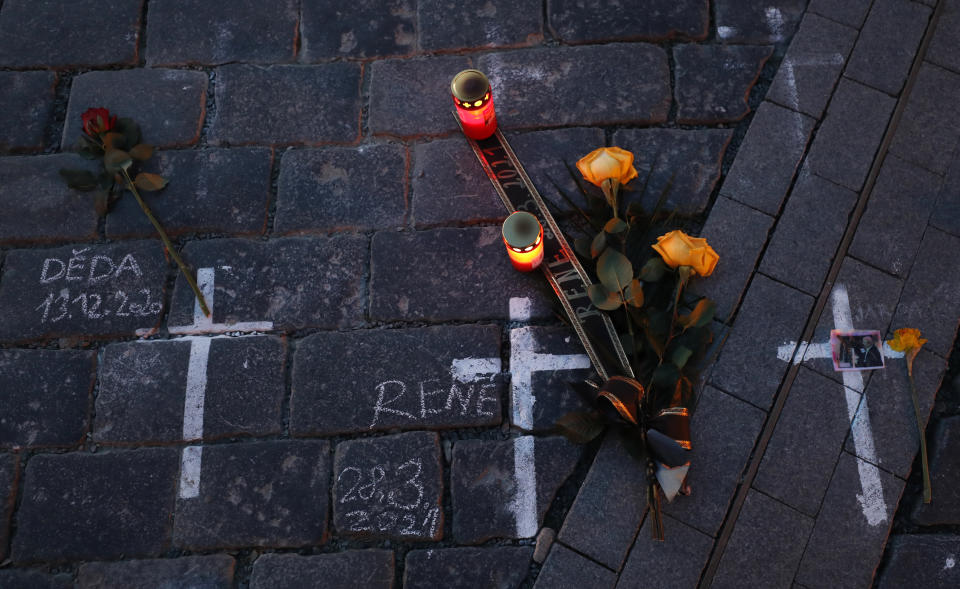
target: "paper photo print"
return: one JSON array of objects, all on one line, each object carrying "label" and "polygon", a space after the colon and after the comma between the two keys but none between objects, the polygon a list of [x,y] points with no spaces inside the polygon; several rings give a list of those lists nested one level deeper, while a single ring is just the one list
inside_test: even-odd
[{"label": "paper photo print", "polygon": [[882,351],[883,342],[880,330],[831,330],[830,339],[834,371],[869,370],[880,369],[884,368],[884,357]]}]

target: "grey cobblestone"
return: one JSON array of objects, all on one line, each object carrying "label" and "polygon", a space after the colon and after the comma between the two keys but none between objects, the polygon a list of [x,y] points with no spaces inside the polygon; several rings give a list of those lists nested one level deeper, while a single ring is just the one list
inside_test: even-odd
[{"label": "grey cobblestone", "polygon": [[20,341],[56,336],[71,335],[88,337],[118,335],[133,335],[137,329],[155,326],[160,322],[167,265],[161,244],[151,241],[136,241],[88,246],[69,246],[53,249],[12,250],[7,254],[0,286],[0,307],[8,311],[0,325],[0,341]]},{"label": "grey cobblestone", "polygon": [[[93,0],[80,0],[63,5],[55,2],[34,2],[30,0],[5,0],[0,23],[0,67],[45,67],[56,68],[124,65],[136,63],[138,47],[142,0],[115,0],[108,2]],[[103,30],[104,23],[110,23],[109,34]]]},{"label": "grey cobblestone", "polygon": [[813,589],[833,587],[860,587],[870,585],[886,541],[892,517],[904,486],[904,482],[881,470],[877,472],[882,492],[882,502],[874,499],[868,511],[862,503],[864,490],[858,475],[857,458],[842,452],[797,572],[796,581],[806,587]]},{"label": "grey cobblestone", "polygon": [[554,544],[537,578],[534,588],[545,589],[566,586],[577,587],[583,589],[612,589],[616,583],[617,577],[614,572],[588,559],[558,543]]},{"label": "grey cobblestone", "polygon": [[707,280],[695,280],[691,286],[691,292],[711,298],[716,304],[716,316],[725,320],[734,313],[760,256],[774,221],[772,217],[721,195],[717,198],[701,233],[716,251],[722,251],[726,254]]},{"label": "grey cobblestone", "polygon": [[711,124],[739,121],[750,112],[748,101],[751,91],[759,76],[764,64],[772,53],[772,47],[683,44],[676,46],[673,50],[676,80],[675,96],[678,103],[677,122],[683,124]]},{"label": "grey cobblestone", "polygon": [[0,244],[30,243],[69,240],[86,241],[96,238],[98,220],[92,193],[84,193],[68,188],[58,172],[60,168],[94,170],[90,163],[74,154],[55,154],[39,156],[5,157],[0,159],[0,199],[4,212],[0,219]]},{"label": "grey cobblestone", "polygon": [[772,215],[777,214],[801,159],[815,121],[805,115],[788,110],[766,101],[758,108],[735,160],[721,188],[722,194]]},{"label": "grey cobblestone", "polygon": [[636,158],[634,162],[640,176],[632,182],[635,188],[642,186],[647,174],[652,172],[643,194],[634,193],[624,197],[626,201],[639,200],[647,211],[652,211],[669,181],[673,179],[672,189],[663,209],[688,214],[697,214],[705,211],[714,188],[720,177],[723,158],[732,136],[730,131],[719,129],[696,130],[652,129],[631,129],[617,131],[613,137],[613,144],[634,152]]},{"label": "grey cobblestone", "polygon": [[378,56],[406,55],[414,51],[416,43],[416,2],[412,0],[354,0],[348,3],[339,3],[334,7],[321,0],[306,0],[301,3],[301,60],[314,62],[336,57],[368,58]]},{"label": "grey cobblestone", "polygon": [[850,428],[847,404],[845,400],[846,391],[836,382],[805,368],[801,368],[791,388],[790,393],[762,459],[753,487],[811,517],[816,517],[831,477],[832,472]]},{"label": "grey cobblestone", "polygon": [[871,5],[872,0],[846,0],[842,2],[838,2],[834,0],[811,0],[808,6],[808,13],[812,12],[826,17],[843,24],[859,29],[863,24]]},{"label": "grey cobblestone", "polygon": [[463,544],[478,544],[493,538],[522,538],[535,536],[536,530],[523,530],[513,503],[521,491],[518,487],[517,448],[529,444],[532,456],[536,496],[536,511],[534,515],[538,530],[559,488],[572,472],[580,456],[580,448],[560,437],[540,437],[524,436],[505,441],[464,440],[454,443],[451,471],[451,486],[453,506],[453,534],[457,542]]},{"label": "grey cobblestone", "polygon": [[953,108],[960,93],[960,75],[925,62],[921,67],[915,84],[911,92],[901,120],[890,147],[890,152],[912,163],[916,164],[940,175],[944,174],[950,163],[953,152],[960,136],[960,112]]},{"label": "grey cobblestone", "polygon": [[[455,56],[441,56],[410,59],[392,59],[375,61],[369,68],[370,85],[369,128],[372,134],[405,137],[444,134],[459,130],[449,86],[452,79],[459,71],[473,67],[473,61],[465,57]],[[494,104],[499,102],[500,90],[495,81],[491,80]]]},{"label": "grey cobblestone", "polygon": [[467,589],[472,587],[492,589],[512,589],[519,586],[527,575],[533,550],[526,546],[500,546],[480,548],[451,548],[436,550],[415,550],[407,553],[404,575],[404,589],[432,589],[440,587],[455,589]]},{"label": "grey cobblestone", "polygon": [[[273,155],[269,149],[251,148],[222,149],[215,148],[199,151],[189,150],[160,152],[143,169],[162,175],[171,183],[160,192],[143,192],[141,195],[168,234],[173,235],[195,232],[206,233],[254,234],[264,232],[266,226],[270,184],[270,171]],[[131,194],[125,194],[113,206],[106,222],[106,232],[110,237],[157,236],[155,231]]]},{"label": "grey cobblestone", "polygon": [[[490,426],[501,423],[500,332],[496,326],[444,326],[428,328],[317,334],[300,341],[293,361],[290,429],[294,435],[325,435],[383,430]],[[493,361],[493,373],[459,374],[458,361]]]},{"label": "grey cobblestone", "polygon": [[955,49],[956,40],[960,37],[960,4],[955,0],[946,0],[945,5],[938,22],[937,28],[934,33],[926,55],[927,60],[955,72],[960,73],[960,58]]},{"label": "grey cobblestone", "polygon": [[15,562],[114,559],[125,557],[158,556],[169,542],[169,515],[172,511],[179,460],[175,449],[148,448],[127,451],[95,454],[81,453],[33,456],[27,464],[22,495],[24,499],[17,513],[18,532],[13,539],[12,557]]},{"label": "grey cobblestone", "polygon": [[646,518],[619,578],[617,589],[627,589],[635,587],[647,587],[651,589],[674,589],[684,587],[695,587],[699,581],[702,570],[707,564],[713,544],[713,538],[668,516],[664,516],[663,521],[666,542],[662,543],[652,538],[651,517]]},{"label": "grey cobblestone", "polygon": [[96,356],[94,352],[67,350],[0,350],[0,390],[5,392],[4,411],[0,419],[0,447],[24,447],[77,445],[82,441],[86,424],[86,414],[95,379]]},{"label": "grey cobblestone", "polygon": [[382,232],[375,234],[372,241],[371,294],[370,314],[374,319],[383,321],[412,320],[442,321],[509,318],[509,298],[530,298],[533,318],[550,317],[544,282],[536,272],[523,275],[514,270],[507,255],[499,227],[457,229],[448,228],[414,232]]},{"label": "grey cobblestone", "polygon": [[538,0],[489,0],[482,5],[466,6],[454,0],[417,0],[417,19],[420,48],[427,51],[439,50],[472,49],[510,45],[529,45],[543,40],[542,23],[543,4]]},{"label": "grey cobblestone", "polygon": [[[639,528],[646,508],[646,480],[644,470],[628,452],[617,433],[608,432],[596,457],[559,532],[558,539],[583,554],[609,568],[618,570],[622,567]],[[565,566],[569,558],[563,554],[571,551],[555,542],[544,568]],[[559,577],[545,577],[542,570],[538,583],[545,587],[556,586],[545,583],[547,579]],[[550,566],[550,561],[559,550],[557,562]],[[615,518],[606,519],[606,514],[617,513]],[[594,565],[598,570],[607,571],[598,565]],[[600,521],[605,522],[601,527],[596,523]]]},{"label": "grey cobblestone", "polygon": [[723,43],[780,43],[789,40],[802,17],[806,4],[805,0],[715,0],[715,15],[718,37]]},{"label": "grey cobblestone", "polygon": [[[260,241],[241,239],[223,239],[196,241],[187,244],[183,257],[195,268],[215,268],[215,301],[212,318],[215,323],[226,323],[271,321],[275,329],[311,327],[342,327],[359,325],[362,319],[364,291],[363,282],[367,253],[367,238],[355,235],[342,235],[326,238],[291,237]],[[195,301],[194,295],[183,277],[178,275],[172,299],[172,308],[168,321],[170,326],[187,326],[192,324]],[[303,270],[309,262],[310,272]]]},{"label": "grey cobblestone", "polygon": [[276,229],[280,233],[384,229],[402,225],[406,205],[406,151],[403,146],[387,143],[363,146],[359,148],[337,148],[288,151],[282,158],[277,200]]},{"label": "grey cobblestone", "polygon": [[411,432],[382,437],[352,440],[338,444],[334,464],[333,503],[333,524],[339,534],[364,538],[407,540],[439,540],[443,537],[444,521],[441,453],[438,435],[432,432]]},{"label": "grey cobblestone", "polygon": [[721,559],[712,586],[718,588],[761,587],[788,587],[800,562],[806,542],[814,526],[814,520],[752,489],[748,494],[731,536]]},{"label": "grey cobblestone", "polygon": [[323,544],[327,540],[328,492],[330,481],[330,444],[325,441],[296,441],[279,440],[243,444],[203,446],[201,479],[199,483],[199,496],[177,499],[173,533],[173,546],[192,550],[209,550],[248,546],[293,547]]},{"label": "grey cobblestone", "polygon": [[936,201],[942,180],[938,176],[896,157],[887,157],[882,168],[864,214],[850,248],[850,254],[900,277],[908,276],[928,219]]},{"label": "grey cobblestone", "polygon": [[205,116],[208,80],[204,72],[167,69],[134,69],[115,71],[94,71],[78,75],[72,82],[62,142],[63,149],[73,149],[82,131],[82,115],[88,108],[103,107],[109,109],[112,115],[131,118],[141,125],[144,143],[160,147],[181,147],[197,144]]},{"label": "grey cobblestone", "polygon": [[391,550],[371,549],[369,550],[349,550],[341,553],[312,555],[306,556],[295,554],[263,554],[254,562],[250,585],[250,589],[272,589],[280,587],[287,589],[311,589],[321,582],[326,589],[354,589],[361,580],[366,589],[392,589],[394,577],[394,556]]},{"label": "grey cobblestone", "polygon": [[881,572],[877,586],[880,589],[892,589],[909,586],[925,587],[931,589],[946,589],[960,584],[960,570],[955,566],[956,556],[960,550],[960,537],[954,534],[934,535],[909,534],[895,536],[891,539],[889,551],[892,557]]},{"label": "grey cobblestone", "polygon": [[579,43],[620,39],[625,40],[661,40],[679,38],[702,40],[708,35],[710,9],[705,0],[644,0],[638,3],[633,10],[610,10],[609,6],[600,0],[579,1],[565,0],[552,0],[548,4],[548,14],[551,28],[555,35],[566,42]]},{"label": "grey cobblestone", "polygon": [[929,220],[930,225],[960,238],[960,152],[958,152],[952,161]]},{"label": "grey cobblestone", "polygon": [[0,570],[0,586],[21,589],[72,589],[73,585],[70,575],[63,573],[55,575],[49,574],[34,570],[25,570],[10,569],[6,570]]},{"label": "grey cobblestone", "polygon": [[[843,69],[857,36],[856,30],[808,12],[804,17],[768,92],[766,98],[784,106],[820,119]],[[850,2],[834,2],[830,6],[845,6]]]},{"label": "grey cobblestone", "polygon": [[[527,51],[486,54],[478,58],[478,69],[486,73],[492,85],[495,103],[500,105],[497,111],[498,125],[508,128],[550,127],[566,125],[641,124],[666,122],[671,101],[670,90],[670,75],[666,52],[658,46],[647,44],[614,44],[600,46],[531,49]],[[581,93],[587,86],[595,96],[604,96],[604,101],[583,101]],[[564,107],[547,109],[543,107],[546,97],[553,103]]]},{"label": "grey cobblestone", "polygon": [[[770,276],[814,296],[819,294],[857,199],[856,193],[809,173],[803,170],[779,219],[773,236],[764,254],[760,270]],[[812,227],[816,227],[816,232],[811,236]]]},{"label": "grey cobblestone", "polygon": [[911,516],[912,521],[921,525],[960,524],[960,488],[955,483],[960,475],[960,416],[951,416],[940,420],[935,433],[929,437],[931,454],[929,461],[932,497],[936,499],[929,504],[924,504],[918,500],[913,508]]},{"label": "grey cobblestone", "polygon": [[894,99],[868,87],[844,78],[840,81],[834,94],[824,120],[811,147],[806,163],[811,172],[855,191],[859,191],[866,179],[886,129],[887,123],[895,105]]},{"label": "grey cobblestone", "polygon": [[814,301],[812,297],[758,274],[754,278],[745,298],[732,331],[726,342],[711,374],[710,383],[731,394],[766,410],[771,406],[788,364],[776,358],[778,346],[790,339],[798,340]]},{"label": "grey cobblestone", "polygon": [[[170,442],[183,440],[184,405],[191,342],[182,340],[114,343],[104,351],[93,436],[99,442]],[[284,342],[274,337],[211,339],[207,364],[203,414],[203,439],[215,439],[230,436],[266,435],[280,432],[284,374]]]},{"label": "grey cobblestone", "polygon": [[45,131],[53,113],[54,92],[58,77],[54,72],[0,72],[0,102],[6,106],[0,114],[0,152],[37,150],[43,147]]},{"label": "grey cobblestone", "polygon": [[[904,360],[887,358],[887,367],[872,376],[852,424],[855,430],[860,423],[868,423],[874,438],[874,448],[858,448],[853,439],[847,439],[846,451],[872,462],[903,479],[907,478],[920,447],[917,422]],[[921,350],[914,363],[914,377],[918,394],[922,421],[926,424],[946,369],[946,362],[934,354]]]},{"label": "grey cobblestone", "polygon": [[923,336],[929,340],[925,348],[943,357],[948,356],[957,333],[960,299],[955,294],[960,291],[960,274],[953,272],[944,272],[944,256],[948,252],[960,251],[960,238],[943,233],[934,228],[927,228],[919,248],[915,262],[906,281],[891,328],[912,327],[921,329]]},{"label": "grey cobblestone", "polygon": [[907,0],[876,0],[872,6],[845,71],[846,76],[893,95],[898,95],[905,81],[926,28],[931,12],[929,8]]},{"label": "grey cobblestone", "polygon": [[86,563],[80,567],[77,579],[77,589],[150,589],[158,587],[172,587],[179,586],[200,589],[230,589],[233,585],[236,563],[233,557],[225,554],[204,556],[189,556],[171,559],[139,560]]},{"label": "grey cobblestone", "polygon": [[0,558],[6,559],[10,528],[10,523],[16,497],[17,466],[18,454],[0,453]]},{"label": "grey cobblestone", "polygon": [[282,0],[265,4],[254,1],[232,2],[228,12],[216,4],[200,0],[160,0],[149,5],[147,37],[147,65],[219,64],[228,62],[275,63],[293,60],[295,54],[299,9],[297,0]]},{"label": "grey cobblestone", "polygon": [[[216,91],[217,115],[211,122],[210,140],[218,144],[294,144],[347,143],[355,141],[359,136],[360,114],[360,87],[361,67],[357,64],[341,62],[313,66],[281,65],[262,67],[239,64],[218,67]],[[322,96],[323,108],[317,109],[317,98]]]},{"label": "grey cobblestone", "polygon": [[707,386],[703,389],[691,422],[692,463],[687,480],[693,489],[691,497],[678,497],[671,505],[665,505],[664,512],[683,522],[711,536],[716,536],[720,529],[750,456],[765,419],[764,412],[712,387]]}]

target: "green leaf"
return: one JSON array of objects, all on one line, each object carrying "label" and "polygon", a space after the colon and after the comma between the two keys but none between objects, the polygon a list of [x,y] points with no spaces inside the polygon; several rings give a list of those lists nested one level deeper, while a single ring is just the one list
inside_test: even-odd
[{"label": "green leaf", "polygon": [[64,179],[69,187],[81,191],[91,191],[97,188],[97,178],[92,172],[85,170],[60,169],[59,173]]},{"label": "green leaf", "polygon": [[713,318],[715,313],[716,307],[715,303],[711,300],[703,297],[689,314],[678,316],[678,323],[686,329],[693,327],[702,327],[708,324]]},{"label": "green leaf", "polygon": [[633,278],[633,270],[632,265],[627,257],[614,249],[608,248],[603,253],[598,260],[596,269],[598,278],[609,291],[620,292],[629,284]]},{"label": "green leaf", "polygon": [[126,169],[132,164],[133,160],[127,152],[120,150],[114,149],[107,151],[104,157],[104,163],[105,169],[109,172],[116,173]]},{"label": "green leaf", "polygon": [[639,275],[639,279],[645,282],[657,282],[662,278],[667,269],[666,265],[660,257],[651,257],[644,265],[641,270]]},{"label": "green leaf", "polygon": [[606,233],[614,234],[618,234],[623,232],[627,230],[629,226],[626,222],[619,218],[614,217],[610,219],[603,228]]},{"label": "green leaf", "polygon": [[81,135],[76,144],[76,149],[79,155],[85,159],[92,160],[103,156],[103,151],[101,147],[85,135]]},{"label": "green leaf", "polygon": [[654,387],[663,390],[672,391],[676,389],[677,383],[680,377],[679,371],[675,365],[666,363],[657,367],[653,374],[652,381]]},{"label": "green leaf", "polygon": [[592,414],[584,412],[571,412],[562,416],[556,421],[555,426],[556,430],[572,442],[579,444],[585,444],[596,438],[604,430],[604,424]]},{"label": "green leaf", "polygon": [[626,302],[634,307],[639,308],[643,306],[644,302],[644,293],[642,289],[642,282],[634,278],[630,283],[625,291],[624,296]]},{"label": "green leaf", "polygon": [[693,351],[685,346],[681,345],[677,345],[674,350],[671,356],[671,362],[678,369],[683,369],[693,353]]},{"label": "green leaf", "polygon": [[141,142],[142,138],[140,126],[132,119],[124,117],[119,119],[115,128],[116,131],[122,133],[125,139],[126,145],[133,146],[137,145]]},{"label": "green leaf", "polygon": [[152,157],[154,150],[153,146],[141,143],[134,146],[129,152],[132,158],[141,161],[145,161],[151,157]]},{"label": "green leaf", "polygon": [[108,132],[102,136],[103,145],[107,151],[114,150],[123,150],[127,148],[124,135],[117,132]]},{"label": "green leaf", "polygon": [[601,284],[592,284],[587,289],[588,296],[593,304],[600,309],[609,311],[617,308],[621,305],[621,300],[617,292],[610,292]]},{"label": "green leaf", "polygon": [[145,191],[157,191],[163,189],[168,184],[168,180],[156,174],[151,173],[141,172],[136,177],[134,180],[136,187]]},{"label": "green leaf", "polygon": [[592,240],[587,237],[582,237],[574,239],[574,248],[578,254],[585,258],[592,258],[591,245]]},{"label": "green leaf", "polygon": [[591,257],[595,258],[601,254],[605,249],[606,247],[606,234],[604,231],[600,231],[594,238],[591,244],[590,249]]}]

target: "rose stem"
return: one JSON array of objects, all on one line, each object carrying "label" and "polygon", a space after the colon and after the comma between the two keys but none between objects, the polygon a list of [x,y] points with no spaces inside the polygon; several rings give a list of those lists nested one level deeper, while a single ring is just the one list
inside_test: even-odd
[{"label": "rose stem", "polygon": [[174,259],[193,291],[205,316],[209,317],[211,313],[208,308],[204,297],[197,285],[192,275],[170,241],[162,227],[138,192],[126,169],[123,169],[122,172],[127,183],[127,187],[133,194],[144,213],[157,231],[162,241],[170,254]]}]

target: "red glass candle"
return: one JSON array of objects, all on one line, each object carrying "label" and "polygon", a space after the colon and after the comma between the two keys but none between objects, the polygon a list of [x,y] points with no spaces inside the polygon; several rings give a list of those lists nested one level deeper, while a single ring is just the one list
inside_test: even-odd
[{"label": "red glass candle", "polygon": [[507,252],[515,269],[524,272],[532,271],[539,266],[543,259],[544,253],[543,230],[537,218],[531,213],[519,211],[511,214],[503,224],[502,233]]},{"label": "red glass candle", "polygon": [[476,140],[484,139],[491,136],[495,132],[497,125],[491,88],[489,81],[483,73],[477,70],[470,69],[462,71],[455,76],[451,83],[451,91],[458,115],[463,127],[464,133],[469,137]]}]

